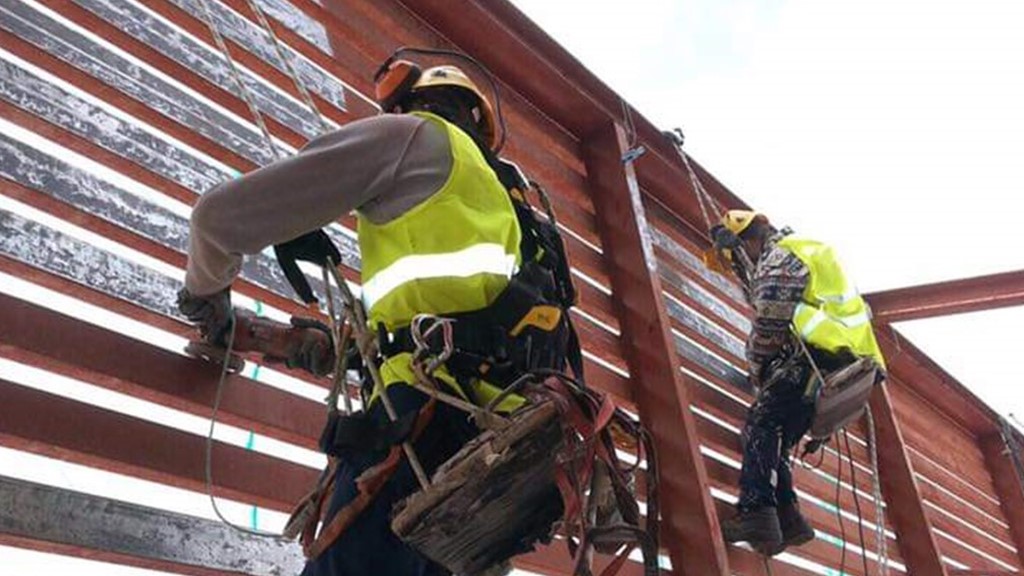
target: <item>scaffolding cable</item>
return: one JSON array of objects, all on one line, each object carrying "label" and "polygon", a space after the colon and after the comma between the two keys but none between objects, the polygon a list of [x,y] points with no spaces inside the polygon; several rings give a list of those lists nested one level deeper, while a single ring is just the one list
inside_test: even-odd
[{"label": "scaffolding cable", "polygon": [[889,568],[885,514],[878,464],[878,455],[875,425],[871,410],[868,406],[865,413],[867,426],[870,461],[872,469],[872,484],[875,509],[876,540],[879,571],[879,576],[888,576]]},{"label": "scaffolding cable", "polygon": [[318,122],[322,133],[330,131],[331,127],[316,104],[312,96],[299,77],[290,57],[287,53],[278,37],[273,30],[265,14],[259,4],[259,0],[248,0],[248,4],[271,43],[285,68],[284,72],[288,75],[299,93],[303,101]]},{"label": "scaffolding cable", "polygon": [[856,466],[854,461],[852,449],[850,444],[848,431],[844,428],[842,432],[850,465],[851,475],[851,483],[852,491],[857,517],[857,525],[861,551],[862,562],[865,576],[869,574],[869,570],[867,556],[867,548],[863,524],[864,522],[856,478]]},{"label": "scaffolding cable", "polygon": [[837,439],[836,443],[837,467],[835,501],[835,506],[836,516],[839,524],[841,548],[840,574],[845,574],[847,546],[846,539],[845,528],[842,515],[842,509],[840,503],[843,464],[842,459],[842,452],[841,445]]},{"label": "scaffolding cable", "polygon": [[256,124],[263,136],[271,154],[276,160],[282,157],[281,152],[275,144],[261,112],[255,102],[254,96],[245,83],[230,52],[226,42],[218,27],[208,0],[200,0],[206,22],[216,44],[226,61],[234,81]]}]

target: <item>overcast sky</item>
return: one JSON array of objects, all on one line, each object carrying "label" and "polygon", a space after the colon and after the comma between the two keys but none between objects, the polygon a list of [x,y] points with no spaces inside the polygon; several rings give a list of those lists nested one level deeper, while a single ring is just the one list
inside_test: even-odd
[{"label": "overcast sky", "polygon": [[[1018,224],[1024,204],[1020,169],[1024,155],[1024,1],[796,0],[735,1],[719,0],[514,0],[516,4],[659,127],[683,127],[689,151],[733,191],[776,221],[836,245],[864,292],[888,288],[1024,268],[1024,234]],[[898,327],[942,365],[1001,412],[1024,415],[1024,387],[1013,360],[1021,351],[1024,308],[908,323]],[[128,576],[146,572],[0,547],[0,574],[15,576],[64,573]],[[144,499],[151,489],[110,484],[108,476],[63,468],[37,480],[105,495]],[[208,507],[201,495],[166,491],[166,506],[208,516]],[[37,457],[0,451],[0,463],[11,473],[45,469]]]},{"label": "overcast sky", "polygon": [[[1019,0],[937,1],[895,0],[708,0],[690,1],[668,0],[513,0],[524,11],[658,127],[683,127],[689,152],[738,195],[777,222],[835,245],[863,292],[1024,268],[1024,233],[1019,222],[1024,205],[1024,137],[1024,3]],[[961,381],[1004,413],[1024,414],[1024,384],[1013,359],[1021,350],[1024,308],[900,324],[898,328]]]}]

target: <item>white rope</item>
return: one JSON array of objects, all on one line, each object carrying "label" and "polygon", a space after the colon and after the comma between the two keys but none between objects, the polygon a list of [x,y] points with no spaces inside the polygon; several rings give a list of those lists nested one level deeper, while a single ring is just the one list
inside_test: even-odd
[{"label": "white rope", "polygon": [[248,107],[251,115],[264,137],[267,146],[275,159],[280,159],[282,156],[281,152],[274,143],[272,136],[254,100],[252,93],[245,84],[225,41],[217,25],[207,0],[201,0],[202,7],[207,25],[210,30],[219,49],[227,62],[233,78],[240,92],[241,97]]},{"label": "white rope", "polygon": [[280,534],[251,529],[234,524],[225,517],[219,508],[213,492],[212,454],[214,441],[214,434],[224,389],[229,372],[229,359],[232,357],[235,337],[236,322],[233,310],[230,320],[224,360],[221,369],[210,420],[210,424],[205,444],[204,464],[205,482],[205,489],[215,515],[226,525],[235,531],[252,536],[272,539],[280,541],[289,541],[289,539]]},{"label": "white rope", "polygon": [[887,576],[889,572],[888,568],[887,539],[885,527],[885,516],[881,491],[878,463],[877,446],[875,426],[872,413],[869,406],[866,410],[866,415],[870,456],[872,470],[873,494],[875,509],[877,556],[880,576]]},{"label": "white rope", "polygon": [[285,71],[297,89],[305,104],[318,121],[322,134],[330,131],[331,127],[327,122],[307,89],[300,79],[291,59],[282,46],[280,41],[274,32],[263,11],[260,7],[257,0],[248,0],[248,5],[257,18],[258,22],[269,38],[279,58],[285,67]]},{"label": "white rope", "polygon": [[680,132],[679,138],[674,140],[675,147],[682,161],[701,209],[703,217],[709,231],[713,225],[706,206],[710,206],[713,211],[716,220],[720,220],[724,211],[718,203],[707,191],[693,169],[690,163],[687,155],[682,146],[682,137]]}]

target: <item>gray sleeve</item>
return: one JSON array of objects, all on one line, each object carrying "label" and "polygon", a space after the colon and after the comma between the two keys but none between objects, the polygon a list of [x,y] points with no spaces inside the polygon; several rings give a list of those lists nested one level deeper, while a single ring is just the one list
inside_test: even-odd
[{"label": "gray sleeve", "polygon": [[311,141],[298,153],[216,187],[201,198],[192,212],[186,287],[195,295],[207,295],[228,287],[240,269],[242,255],[258,253],[268,246],[284,242],[326,225],[354,209],[366,208],[372,220],[388,216],[412,197],[413,205],[434,193],[444,183],[451,166],[446,134],[429,122],[413,116],[389,114],[356,121]]}]

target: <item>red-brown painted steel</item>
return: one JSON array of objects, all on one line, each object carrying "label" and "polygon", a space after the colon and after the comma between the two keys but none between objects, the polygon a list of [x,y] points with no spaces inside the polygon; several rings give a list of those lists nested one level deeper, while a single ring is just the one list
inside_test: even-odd
[{"label": "red-brown painted steel", "polygon": [[613,295],[622,326],[627,358],[633,378],[634,394],[641,417],[652,433],[661,465],[658,477],[663,502],[664,538],[675,569],[686,575],[724,575],[729,573],[725,547],[709,492],[707,473],[704,469],[694,417],[690,411],[690,393],[681,373],[673,344],[659,280],[652,267],[653,253],[632,166],[622,164],[620,159],[626,144],[625,133],[619,125],[610,123],[590,136],[584,146],[592,193],[611,271]]},{"label": "red-brown painted steel", "polygon": [[[495,74],[522,95],[545,115],[551,118],[581,140],[610,121],[625,123],[622,99],[552,38],[509,2],[487,2],[468,0],[455,7],[448,0],[402,0],[406,6],[453,43],[479,59]],[[649,152],[637,162],[641,186],[649,187],[656,197],[703,236],[706,231],[691,189],[674,149],[660,132],[670,127],[656,127],[626,103],[638,140]],[[698,166],[694,166],[708,190],[728,207],[746,207],[744,203]]]},{"label": "red-brown painted steel", "polygon": [[997,431],[998,415],[916,346],[904,337],[893,327],[889,325],[877,326],[875,332],[887,362],[889,372],[899,378],[910,389],[933,404],[944,414],[977,436],[983,436]]},{"label": "red-brown painted steel", "polygon": [[[1009,526],[1021,565],[1024,565],[1024,478],[1021,478],[1010,457],[1007,446],[999,433],[983,437],[979,442],[985,456],[988,469],[992,476],[1004,516]],[[1018,458],[1024,458],[1024,454],[1019,454]]]},{"label": "red-brown painted steel", "polygon": [[1024,305],[1024,270],[1015,271],[889,290],[869,294],[865,296],[871,307],[875,321],[889,323],[995,309],[1005,307]]},{"label": "red-brown painted steel", "polygon": [[938,546],[915,479],[913,471],[887,388],[882,386],[876,388],[870,402],[876,428],[879,474],[885,501],[891,504],[887,509],[899,539],[899,547],[910,574],[942,576],[946,575],[946,568],[941,559]]},{"label": "red-brown painted steel", "polygon": [[[165,427],[126,415],[0,380],[0,445],[109,471],[142,478],[200,492],[205,492],[204,452],[205,438]],[[217,495],[281,511],[288,511],[316,481],[317,471],[242,448],[215,442],[212,455],[213,491]]]},{"label": "red-brown painted steel", "polygon": [[[211,412],[220,372],[219,367],[163,350],[149,344],[14,298],[0,293],[0,353],[3,357],[40,367],[70,377],[205,417]],[[236,375],[225,379],[220,415],[221,421],[312,449],[315,445],[327,411],[314,402]]]}]

